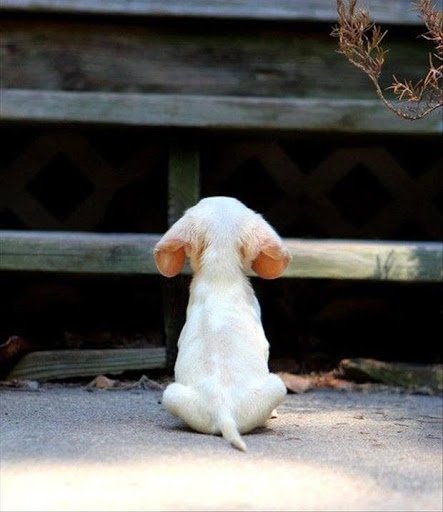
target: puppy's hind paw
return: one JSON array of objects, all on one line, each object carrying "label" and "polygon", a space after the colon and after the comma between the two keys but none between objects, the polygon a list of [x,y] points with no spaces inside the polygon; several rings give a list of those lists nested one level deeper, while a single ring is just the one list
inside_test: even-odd
[{"label": "puppy's hind paw", "polygon": [[271,412],[270,417],[270,419],[274,419],[278,417],[278,414],[277,409],[275,409]]}]

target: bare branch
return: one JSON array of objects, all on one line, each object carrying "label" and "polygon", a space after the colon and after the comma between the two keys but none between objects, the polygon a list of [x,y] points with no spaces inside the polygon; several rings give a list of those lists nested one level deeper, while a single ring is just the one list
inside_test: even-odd
[{"label": "bare branch", "polygon": [[339,53],[343,54],[352,64],[367,74],[374,86],[377,94],[387,108],[404,119],[414,120],[422,118],[443,105],[443,89],[442,85],[443,77],[443,13],[435,9],[431,0],[419,0],[415,2],[418,11],[426,26],[427,30],[423,37],[435,44],[435,54],[429,56],[429,64],[426,75],[415,83],[410,80],[399,80],[393,75],[392,84],[385,90],[391,90],[398,101],[398,106],[388,99],[379,82],[387,52],[381,45],[387,31],[383,31],[380,27],[372,22],[368,12],[362,9],[357,9],[357,0],[350,0],[347,8],[344,0],[337,0],[338,24],[333,30],[331,35],[338,38]]}]

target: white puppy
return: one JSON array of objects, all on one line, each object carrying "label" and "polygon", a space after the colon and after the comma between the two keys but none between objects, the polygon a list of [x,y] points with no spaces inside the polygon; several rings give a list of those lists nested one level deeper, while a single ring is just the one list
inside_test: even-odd
[{"label": "white puppy", "polygon": [[227,197],[210,197],[201,200],[170,228],[155,247],[154,256],[159,271],[166,277],[173,277],[180,272],[184,264],[185,256],[189,256],[194,275],[191,285],[186,320],[178,341],[178,355],[175,367],[175,383],[169,385],[164,393],[162,403],[169,412],[181,418],[194,430],[209,434],[220,434],[236,448],[245,451],[246,446],[240,435],[265,424],[272,412],[284,399],[286,388],[279,377],[270,373],[268,368],[269,346],[261,322],[260,307],[245,272],[251,269],[262,278],[272,279],[281,275],[290,261],[290,255],[277,234],[263,218],[236,199]]}]

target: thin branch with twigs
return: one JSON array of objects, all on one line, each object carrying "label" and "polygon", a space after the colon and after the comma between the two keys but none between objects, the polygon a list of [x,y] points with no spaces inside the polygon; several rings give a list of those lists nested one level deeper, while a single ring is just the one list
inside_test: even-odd
[{"label": "thin branch with twigs", "polygon": [[387,52],[381,45],[387,31],[382,31],[380,27],[372,22],[367,11],[362,9],[357,9],[357,0],[349,0],[349,5],[347,9],[344,0],[337,0],[338,24],[333,30],[331,34],[339,39],[339,51],[354,65],[367,74],[374,86],[378,96],[388,109],[404,119],[415,120],[422,118],[443,105],[443,12],[437,10],[433,7],[432,0],[419,0],[415,2],[417,9],[427,28],[427,32],[421,36],[435,44],[435,53],[429,55],[429,63],[426,75],[415,83],[410,80],[400,81],[393,75],[393,83],[385,90],[391,90],[398,100],[397,105],[388,99],[379,82]]}]

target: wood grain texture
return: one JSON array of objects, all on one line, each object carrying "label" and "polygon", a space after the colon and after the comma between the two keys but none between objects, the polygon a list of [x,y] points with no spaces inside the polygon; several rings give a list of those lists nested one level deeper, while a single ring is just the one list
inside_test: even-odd
[{"label": "wood grain texture", "polygon": [[[128,24],[72,21],[36,21],[19,19],[2,21],[2,87],[12,89],[26,89],[177,94],[225,96],[313,97],[355,99],[376,99],[375,91],[367,76],[349,63],[344,56],[337,53],[337,39],[330,36],[331,27],[297,29],[291,26],[276,28],[239,26],[219,27],[202,26],[198,28],[184,24],[164,25],[160,23]],[[392,75],[413,80],[420,78],[428,63],[429,46],[423,38],[419,42],[414,35],[387,38],[385,45],[389,50],[381,79],[382,85],[390,85]]]},{"label": "wood grain texture", "polygon": [[292,240],[286,241],[293,258],[285,277],[317,277],[333,279],[359,279],[401,281],[430,281],[441,282],[443,278],[443,243],[409,242],[317,240]]},{"label": "wood grain texture", "polygon": [[[84,13],[106,15],[110,14],[124,16],[185,17],[212,18],[276,20],[291,21],[336,21],[336,9],[334,0],[310,0],[306,2],[298,0],[225,0],[123,0],[2,0],[0,9],[4,11],[24,11],[28,13],[37,12],[76,14]],[[379,22],[395,24],[417,24],[419,20],[410,0],[365,0],[364,7],[369,9],[374,19]]]},{"label": "wood grain texture", "polygon": [[297,98],[291,99],[189,96],[148,94],[86,93],[16,90],[1,90],[0,121],[71,123],[118,125],[128,125],[160,127],[201,128],[215,130],[307,131],[320,132],[354,133],[440,134],[443,130],[443,122],[439,112],[414,122],[405,121],[387,110],[379,100],[331,100],[314,98]]},{"label": "wood grain texture", "polygon": [[43,351],[32,352],[24,356],[14,367],[8,376],[7,380],[17,379],[24,380],[38,380],[43,381],[53,379],[57,379],[103,375],[118,375],[125,371],[158,369],[166,366],[166,350],[162,347],[155,348],[134,349],[78,350]]},{"label": "wood grain texture", "polygon": [[170,144],[168,183],[168,193],[169,197],[168,212],[168,220],[170,226],[182,216],[186,209],[196,204],[200,196],[200,154],[198,144],[194,141],[175,141]]},{"label": "wood grain texture", "polygon": [[399,362],[390,362],[380,361],[372,359],[359,358],[357,359],[345,359],[340,361],[337,374],[351,380],[362,382],[373,381],[382,383],[393,386],[398,386],[418,391],[440,393],[443,391],[443,365],[439,364],[411,364]]},{"label": "wood grain texture", "polygon": [[[174,139],[170,144],[168,179],[168,225],[172,226],[183,214],[185,210],[197,203],[200,196],[200,154],[198,142],[183,138],[180,140]],[[174,279],[169,279],[163,282],[164,323],[165,341],[167,356],[167,367],[172,373],[177,355],[177,342],[181,331],[185,322],[187,305],[189,296],[189,277],[181,275]]]},{"label": "wood grain texture", "polygon": [[[0,270],[65,272],[126,273],[156,274],[157,270],[152,256],[152,250],[161,235],[117,235],[78,233],[2,231],[0,235]],[[293,258],[283,277],[302,278],[383,280],[394,281],[442,282],[443,278],[443,244],[436,242],[404,242],[285,239]],[[188,264],[183,273],[190,273]]]},{"label": "wood grain texture", "polygon": [[20,270],[56,272],[95,273],[123,273],[148,274],[157,272],[153,258],[152,253],[155,244],[159,239],[158,235],[98,234],[72,232],[2,231],[0,235],[0,270]]}]

